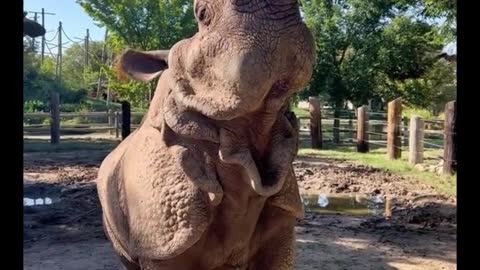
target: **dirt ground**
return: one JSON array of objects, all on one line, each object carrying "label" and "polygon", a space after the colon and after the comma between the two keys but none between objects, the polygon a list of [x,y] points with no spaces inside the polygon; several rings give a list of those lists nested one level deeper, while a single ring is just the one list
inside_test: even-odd
[{"label": "dirt ground", "polygon": [[[350,193],[386,196],[393,199],[392,217],[388,220],[379,216],[363,217],[309,214],[297,226],[297,269],[304,270],[319,269],[334,270],[338,269],[379,270],[383,269],[424,270],[456,269],[456,198],[437,194],[433,188],[412,180],[403,178],[381,170],[350,164],[344,161],[315,157],[299,157],[294,164],[300,188],[304,191],[346,194]],[[99,205],[94,181],[99,164],[108,153],[104,151],[81,151],[52,153],[34,152],[24,154],[24,198],[51,198],[54,204],[24,207],[24,270],[55,270],[59,269],[78,270],[122,269],[102,231]]]}]

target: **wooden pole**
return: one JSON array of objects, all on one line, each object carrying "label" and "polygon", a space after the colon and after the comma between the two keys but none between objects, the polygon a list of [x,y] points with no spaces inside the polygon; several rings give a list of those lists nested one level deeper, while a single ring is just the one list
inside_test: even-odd
[{"label": "wooden pole", "polygon": [[[45,43],[45,35],[42,35],[41,42],[41,64],[45,63],[44,62]],[[42,19],[42,26],[45,30],[45,12],[44,8],[41,9]]]},{"label": "wooden pole", "polygon": [[368,136],[368,109],[366,105],[359,107],[357,113],[357,151],[361,153],[366,153],[369,151]]},{"label": "wooden pole", "polygon": [[445,107],[445,114],[444,137],[444,153],[443,157],[444,161],[443,166],[443,174],[451,174],[455,173],[457,169],[456,154],[456,135],[457,131],[456,118],[456,101],[452,101],[447,103]]},{"label": "wooden pole", "polygon": [[86,29],[85,43],[84,58],[84,64],[85,68],[87,68],[89,63],[89,38],[90,40],[89,33],[89,29]]},{"label": "wooden pole", "polygon": [[387,131],[388,129],[387,142],[387,154],[389,159],[399,159],[401,156],[401,131],[400,127],[401,121],[402,103],[400,98],[392,101],[388,104],[388,124]]},{"label": "wooden pole", "polygon": [[424,149],[423,145],[424,135],[424,121],[418,116],[412,116],[410,120],[409,148],[409,163],[413,165],[419,164],[423,163],[423,155]]},{"label": "wooden pole", "polygon": [[322,142],[321,119],[321,114],[320,101],[318,97],[309,97],[309,101],[310,121],[310,126],[311,144],[312,148],[317,149],[321,149],[322,147]]},{"label": "wooden pole", "polygon": [[62,22],[59,22],[58,33],[58,51],[56,67],[56,76],[57,80],[59,80],[61,79],[62,67]]},{"label": "wooden pole", "polygon": [[[111,96],[110,83],[110,78],[108,78],[107,85],[107,107],[111,106],[110,105]],[[113,50],[110,55],[110,62],[109,64],[110,70],[113,66]]]},{"label": "wooden pole", "polygon": [[[31,41],[31,49],[34,54],[36,53],[35,46],[35,38],[32,38]],[[38,16],[37,12],[34,12],[34,22],[37,23],[37,14]]]},{"label": "wooden pole", "polygon": [[122,101],[122,140],[123,140],[130,134],[131,110],[130,103],[126,101]]},{"label": "wooden pole", "polygon": [[101,63],[99,71],[99,76],[97,86],[97,94],[96,99],[100,99],[101,95],[102,97],[103,90],[102,92],[103,82],[103,72],[102,65],[105,64],[106,48],[106,44],[108,36],[108,29],[106,28],[105,32],[103,48],[102,47],[101,59]]},{"label": "wooden pole", "polygon": [[60,140],[60,120],[59,99],[59,94],[57,93],[52,92],[51,95],[50,99],[51,99],[50,103],[51,115],[51,144],[59,144]]},{"label": "wooden pole", "polygon": [[116,111],[115,114],[115,134],[116,138],[119,138],[120,122],[120,115],[119,111]]}]

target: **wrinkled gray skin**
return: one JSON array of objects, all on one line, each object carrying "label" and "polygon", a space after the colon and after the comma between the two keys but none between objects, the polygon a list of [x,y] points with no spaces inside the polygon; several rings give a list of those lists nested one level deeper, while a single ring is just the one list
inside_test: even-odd
[{"label": "wrinkled gray skin", "polygon": [[292,269],[294,256],[294,219],[303,217],[303,210],[292,166],[298,147],[298,130],[294,115],[285,111],[287,98],[307,84],[311,76],[314,62],[314,44],[310,33],[301,20],[297,4],[295,0],[198,0],[193,3],[200,31],[192,38],[181,41],[169,50],[145,52],[127,50],[121,57],[119,63],[121,70],[136,79],[147,82],[161,76],[148,113],[141,127],[124,140],[102,163],[98,177],[98,191],[102,207],[105,231],[127,269],[204,270],[237,269],[273,269],[277,270]]}]

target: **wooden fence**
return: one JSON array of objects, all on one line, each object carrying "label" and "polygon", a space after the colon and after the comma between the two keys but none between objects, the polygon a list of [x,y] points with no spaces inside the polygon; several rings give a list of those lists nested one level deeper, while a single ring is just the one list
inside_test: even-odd
[{"label": "wooden fence", "polygon": [[[108,133],[113,136],[125,138],[134,130],[140,126],[140,123],[145,113],[141,112],[131,112],[129,104],[125,102],[122,105],[122,110],[115,111],[111,110],[107,112],[86,112],[66,113],[60,112],[54,98],[52,98],[50,113],[41,112],[35,113],[24,113],[24,124],[23,129],[25,135],[39,135],[50,134],[50,143],[55,144],[60,143],[61,135],[75,134]],[[73,119],[80,119],[80,123],[74,123]]]},{"label": "wooden fence", "polygon": [[[456,105],[455,101],[449,102],[445,109],[445,121],[429,120],[414,116],[410,119],[401,116],[403,102],[399,99],[389,102],[388,112],[369,112],[367,106],[362,106],[356,110],[322,110],[318,97],[310,97],[309,116],[298,117],[300,122],[309,121],[308,125],[302,125],[308,128],[310,132],[311,146],[318,149],[323,148],[323,143],[329,140],[334,143],[349,142],[356,143],[358,152],[365,153],[369,152],[370,145],[379,145],[387,148],[387,159],[400,159],[403,150],[409,152],[409,162],[413,165],[422,163],[424,159],[424,147],[443,149],[443,173],[448,174],[456,173]],[[129,102],[123,102],[121,111],[77,113],[60,113],[57,95],[52,95],[50,113],[24,113],[24,134],[50,134],[52,144],[59,144],[61,135],[102,132],[107,132],[123,139],[139,126],[144,113],[131,112]],[[66,120],[75,118],[98,119],[84,124],[70,123]],[[325,127],[327,121],[333,122],[333,126],[330,130]],[[38,121],[31,121],[35,119],[48,119],[49,123]],[[327,140],[329,132],[333,137]],[[433,135],[437,139],[431,139]]]},{"label": "wooden fence", "polygon": [[[409,152],[409,163],[413,165],[424,163],[424,147],[443,149],[443,173],[450,174],[456,172],[456,127],[455,123],[456,117],[456,105],[455,101],[447,103],[445,109],[445,121],[421,119],[418,115],[410,118],[402,117],[402,103],[400,98],[389,102],[387,112],[369,112],[367,106],[362,106],[355,110],[337,110],[333,113],[328,110],[320,110],[318,98],[310,98],[310,117],[299,117],[300,122],[307,120],[310,121],[310,129],[311,148],[322,149],[327,133],[332,132],[333,137],[330,142],[336,143],[348,141],[356,143],[357,151],[361,153],[368,153],[371,145],[385,146],[387,150],[387,158],[392,160],[401,158],[402,150]],[[333,120],[334,124],[331,130],[322,127],[325,122]],[[346,139],[341,140],[339,133],[347,133]],[[342,127],[342,123],[348,122],[347,127]],[[373,137],[377,137],[376,141]]]}]

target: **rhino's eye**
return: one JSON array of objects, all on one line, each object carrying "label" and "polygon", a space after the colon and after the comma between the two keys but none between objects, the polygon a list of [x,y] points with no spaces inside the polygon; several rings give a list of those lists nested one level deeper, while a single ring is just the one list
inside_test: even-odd
[{"label": "rhino's eye", "polygon": [[206,9],[204,8],[202,8],[198,16],[199,20],[203,22],[205,19],[206,13]]},{"label": "rhino's eye", "polygon": [[209,25],[209,24],[211,20],[210,10],[209,9],[205,2],[201,2],[196,6],[195,11],[198,22],[204,25]]}]

